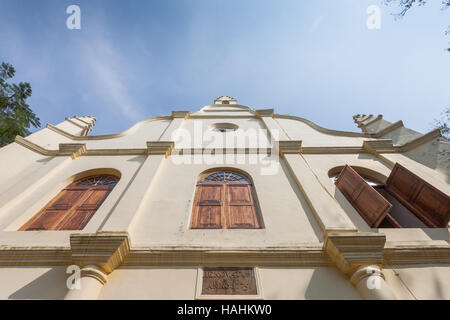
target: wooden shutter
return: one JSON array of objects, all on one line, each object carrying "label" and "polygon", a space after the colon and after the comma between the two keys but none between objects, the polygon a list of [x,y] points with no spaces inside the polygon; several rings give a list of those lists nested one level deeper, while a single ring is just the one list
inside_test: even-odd
[{"label": "wooden shutter", "polygon": [[72,207],[84,194],[85,190],[74,190],[64,189],[45,207],[28,222],[21,228],[18,230],[54,230],[58,223],[63,220],[67,213]]},{"label": "wooden shutter", "polygon": [[63,190],[38,213],[23,226],[18,230],[79,230],[83,229],[114,187],[118,180],[116,177],[104,175],[105,176],[92,176],[76,181]]},{"label": "wooden shutter", "polygon": [[401,165],[396,163],[386,183],[386,189],[400,201],[404,205],[426,224],[430,227],[438,227],[447,228],[450,218],[450,198],[445,194],[422,179]]},{"label": "wooden shutter", "polygon": [[346,165],[340,174],[335,183],[338,188],[368,224],[371,227],[377,228],[378,226],[388,213],[392,206],[389,202],[372,187],[360,176],[350,166]]},{"label": "wooden shutter", "polygon": [[213,229],[222,228],[223,223],[222,210],[222,199],[223,185],[219,184],[206,184],[202,185],[197,185],[196,194],[194,201],[194,213],[191,228],[200,228]]},{"label": "wooden shutter", "polygon": [[227,185],[227,212],[228,218],[229,228],[258,228],[259,225],[256,214],[255,207],[252,195],[251,185],[247,184],[237,184],[231,183]]},{"label": "wooden shutter", "polygon": [[64,220],[59,223],[55,230],[82,230],[106,198],[110,192],[112,188],[105,187],[103,188],[99,188],[92,190],[87,190],[84,195],[83,198],[78,201],[66,216]]}]

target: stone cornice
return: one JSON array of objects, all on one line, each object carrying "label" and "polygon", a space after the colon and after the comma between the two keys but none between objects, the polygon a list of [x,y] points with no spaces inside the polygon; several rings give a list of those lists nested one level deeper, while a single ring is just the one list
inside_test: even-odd
[{"label": "stone cornice", "polygon": [[171,153],[174,146],[174,142],[170,141],[148,141],[147,144],[148,154],[153,155],[164,154],[167,158]]},{"label": "stone cornice", "polygon": [[261,118],[264,117],[273,117],[274,115],[274,109],[263,109],[261,110],[256,110],[255,112],[257,116]]},{"label": "stone cornice", "polygon": [[199,154],[204,155],[227,154],[271,154],[273,149],[269,147],[267,148],[188,148],[178,149],[176,148],[172,150],[171,155],[197,155]]},{"label": "stone cornice", "polygon": [[72,257],[73,262],[81,267],[89,265],[95,265],[100,267],[107,273],[109,273],[122,264],[130,249],[130,245],[128,233],[124,232],[99,232],[92,234],[84,234],[82,233],[70,235],[70,241]]},{"label": "stone cornice", "polygon": [[415,264],[450,264],[450,247],[447,245],[398,245],[396,246],[392,246],[386,247],[383,251],[383,264],[387,266],[414,265]]},{"label": "stone cornice", "polygon": [[15,138],[14,142],[15,142],[24,147],[25,147],[30,150],[45,156],[56,156],[61,154],[58,150],[49,150],[42,147],[18,135]]},{"label": "stone cornice", "polygon": [[202,109],[202,112],[209,113],[216,112],[220,113],[221,112],[243,112],[254,113],[250,110],[242,109],[234,109],[230,108],[226,109],[220,109],[216,108],[218,109]]},{"label": "stone cornice", "polygon": [[[143,266],[212,265],[219,263],[278,266],[323,266],[332,264],[326,251],[319,246],[311,246],[263,248],[244,248],[218,249],[202,247],[154,247],[130,248],[121,265],[132,266]],[[72,258],[72,251],[70,247],[19,247],[2,245],[0,249],[0,266],[65,266],[76,263]],[[450,264],[450,245],[423,245],[419,243],[415,245],[402,245],[385,247],[382,251],[381,265],[389,267],[412,265],[445,265]],[[111,244],[104,243],[100,245],[109,249],[93,249],[102,251],[102,254],[96,253],[89,249],[83,250],[78,246],[78,261],[83,260],[83,255],[90,261],[104,261],[108,252],[114,252]],[[99,241],[84,245],[94,247],[98,245]],[[347,242],[347,248],[351,248],[352,244]],[[353,252],[353,256],[358,256],[357,252]]]},{"label": "stone cornice", "polygon": [[325,252],[319,248],[301,249],[284,248],[270,249],[223,249],[219,250],[209,249],[175,249],[170,250],[145,248],[132,250],[124,262],[124,266],[164,265],[191,266],[196,266],[200,265],[209,266],[231,266],[235,265],[240,266],[246,265],[283,266],[327,266],[331,264]]},{"label": "stone cornice", "polygon": [[190,115],[190,112],[188,111],[172,111],[172,118],[179,118],[188,119]]},{"label": "stone cornice", "polygon": [[301,153],[302,151],[302,141],[300,140],[282,140],[278,141],[278,146],[280,153],[284,154],[295,153]]},{"label": "stone cornice", "polygon": [[166,141],[151,141],[147,142],[147,148],[123,149],[94,149],[88,150],[85,144],[81,143],[65,143],[59,144],[59,150],[54,150],[46,149],[20,136],[16,136],[15,142],[28,149],[45,156],[70,156],[74,159],[80,156],[107,156],[130,155],[153,155],[162,154],[169,156],[173,147],[174,142]]},{"label": "stone cornice", "polygon": [[[252,119],[256,119],[257,117],[253,115],[242,115],[238,114],[234,115],[225,115],[205,114],[191,114],[190,117],[190,119],[239,119],[243,118]],[[228,111],[231,112],[233,111]]]},{"label": "stone cornice", "polygon": [[62,143],[60,144],[59,145],[59,152],[62,153],[70,153],[72,158],[73,159],[86,154],[86,146],[85,144],[77,143]]},{"label": "stone cornice", "polygon": [[9,246],[0,246],[0,266],[53,266],[70,265],[72,260],[71,251],[70,247],[21,247]]},{"label": "stone cornice", "polygon": [[393,144],[392,139],[385,139],[381,140],[369,140],[363,141],[363,149],[367,151],[369,153],[375,154],[384,153],[388,153],[397,152],[398,148],[394,147]]},{"label": "stone cornice", "polygon": [[335,146],[331,147],[302,147],[302,154],[352,154],[367,153],[365,149],[361,147],[353,146]]},{"label": "stone cornice", "polygon": [[340,270],[346,274],[351,275],[362,265],[377,265],[381,266],[383,262],[383,249],[386,242],[386,237],[384,234],[376,233],[329,233],[325,241],[324,246],[330,257],[330,258]]},{"label": "stone cornice", "polygon": [[[298,151],[304,154],[348,154],[369,153],[377,155],[384,153],[400,153],[409,151],[414,149],[441,136],[440,131],[437,129],[404,145],[396,146],[392,146],[392,140],[388,139],[376,140],[365,140],[362,147],[354,146],[340,146],[308,147],[296,146],[300,140],[283,140],[284,145],[279,145],[285,150],[281,153],[297,153]],[[153,141],[147,142],[147,146],[151,145],[151,148],[115,149],[89,149],[80,146],[84,144],[59,144],[68,146],[55,150],[46,149],[20,136],[16,136],[15,142],[37,153],[47,156],[68,156],[77,157],[82,155],[87,156],[129,155],[163,154],[170,155],[171,147],[159,145],[161,143],[171,143],[169,142]],[[185,152],[197,153],[201,150],[208,151],[214,148],[184,148]],[[232,148],[228,149],[222,148],[215,148],[213,149],[232,150],[241,149],[245,150],[249,148]],[[259,152],[238,151],[233,153],[263,153]],[[54,127],[50,130],[59,131],[61,129]],[[80,147],[76,150],[72,149],[79,145]],[[180,150],[176,152],[180,155]],[[84,139],[74,139],[77,140],[86,140]]]}]

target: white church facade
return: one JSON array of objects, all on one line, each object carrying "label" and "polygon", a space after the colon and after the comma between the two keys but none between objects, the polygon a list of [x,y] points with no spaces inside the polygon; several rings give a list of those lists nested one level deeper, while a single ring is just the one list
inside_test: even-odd
[{"label": "white church facade", "polygon": [[408,299],[450,299],[450,143],[436,130],[424,135],[404,127],[401,121],[391,123],[380,116],[356,115],[353,119],[362,132],[348,132],[326,129],[304,118],[276,114],[273,109],[256,109],[238,104],[235,98],[223,96],[196,112],[172,111],[171,115],[142,120],[124,132],[106,135],[88,135],[97,120],[89,116],[70,118],[25,137],[17,136],[14,142],[0,149],[0,299]]}]

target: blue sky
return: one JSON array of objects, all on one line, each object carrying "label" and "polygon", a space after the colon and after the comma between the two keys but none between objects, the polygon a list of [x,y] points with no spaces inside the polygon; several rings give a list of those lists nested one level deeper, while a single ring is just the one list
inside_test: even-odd
[{"label": "blue sky", "polygon": [[[395,20],[391,13],[399,12],[396,6],[383,6],[381,0],[326,0],[302,1],[235,0],[95,1],[0,0],[0,27],[1,32],[0,60],[13,64],[17,71],[15,81],[29,81],[34,92],[29,103],[44,124],[56,124],[73,115],[92,115],[98,119],[92,135],[123,131],[138,121],[151,117],[170,114],[172,110],[197,110],[222,94],[236,97],[239,103],[256,108],[274,108],[277,113],[294,115],[307,118],[322,126],[334,129],[358,131],[351,117],[356,113],[381,114],[389,121],[403,120],[406,126],[423,133],[432,129],[431,123],[450,103],[450,53],[445,51],[450,40],[444,33],[450,22],[450,10],[441,11],[441,0],[431,0],[426,6],[412,9],[402,20]],[[66,26],[66,9],[71,3],[81,7],[81,30],[69,30]],[[370,30],[366,27],[367,7],[373,4],[381,6],[381,30]]]}]

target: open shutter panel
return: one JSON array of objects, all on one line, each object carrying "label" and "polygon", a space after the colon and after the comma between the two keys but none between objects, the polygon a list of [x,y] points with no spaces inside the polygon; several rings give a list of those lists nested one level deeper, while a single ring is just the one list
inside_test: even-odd
[{"label": "open shutter panel", "polygon": [[197,196],[195,212],[192,228],[204,228],[213,229],[222,228],[222,224],[221,220],[222,216],[222,185],[218,184],[214,184],[208,185],[199,185],[197,188]]},{"label": "open shutter panel", "polygon": [[420,178],[404,167],[397,163],[391,173],[386,184],[386,189],[392,194],[426,224],[430,227],[438,227],[447,228],[450,218],[450,198],[445,194]]},{"label": "open shutter panel", "polygon": [[335,183],[338,188],[368,224],[370,227],[377,227],[385,217],[391,208],[393,206],[360,176],[350,166],[346,165],[340,174]]},{"label": "open shutter panel", "polygon": [[257,218],[255,208],[251,191],[251,185],[247,184],[231,184],[233,183],[227,185],[227,195],[228,199],[227,204],[228,218],[229,228],[259,228],[259,224]]}]

